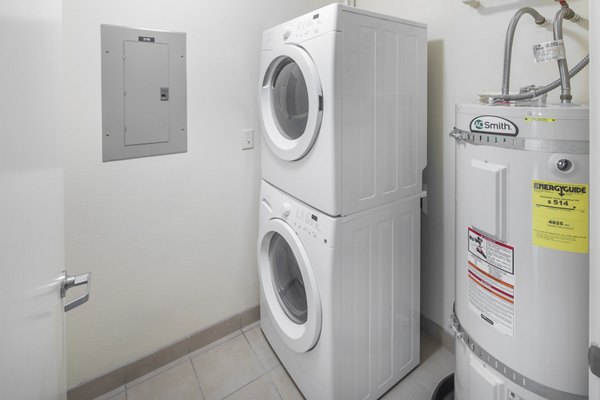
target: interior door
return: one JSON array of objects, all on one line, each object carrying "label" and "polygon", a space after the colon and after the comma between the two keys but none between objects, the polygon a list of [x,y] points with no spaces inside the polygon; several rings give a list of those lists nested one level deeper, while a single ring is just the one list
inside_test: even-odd
[{"label": "interior door", "polygon": [[[590,153],[591,157],[590,176],[591,198],[592,203],[590,207],[590,236],[593,243],[597,243],[600,236],[600,187],[600,139],[597,135],[600,131],[600,69],[596,63],[590,63],[590,93],[591,99],[590,120],[590,140],[591,144]],[[590,247],[590,302],[589,306],[590,312],[590,364],[591,368],[589,399],[600,399],[600,290],[600,253],[595,245]],[[590,20],[594,22],[590,23],[590,53],[600,55],[600,6],[597,1],[590,1]]]},{"label": "interior door", "polygon": [[60,160],[59,134],[62,49],[61,14],[61,0],[3,0],[0,9],[0,85],[2,92],[0,99],[0,358],[0,397],[4,399],[66,399],[66,391],[63,322],[63,306],[60,294],[64,262],[63,205],[63,172]]}]

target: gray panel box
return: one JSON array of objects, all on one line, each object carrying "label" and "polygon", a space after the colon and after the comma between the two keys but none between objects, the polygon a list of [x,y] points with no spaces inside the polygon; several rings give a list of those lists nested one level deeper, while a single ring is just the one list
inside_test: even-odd
[{"label": "gray panel box", "polygon": [[108,161],[187,152],[187,104],[186,81],[186,37],[185,33],[138,29],[109,25],[101,25],[102,77],[102,111],[103,161]]}]

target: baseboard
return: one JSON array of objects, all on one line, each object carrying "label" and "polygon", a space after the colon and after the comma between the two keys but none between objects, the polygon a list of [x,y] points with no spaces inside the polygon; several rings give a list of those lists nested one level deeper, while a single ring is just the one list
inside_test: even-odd
[{"label": "baseboard", "polygon": [[455,354],[455,345],[454,336],[447,331],[436,323],[427,317],[421,314],[421,331],[427,334],[452,353]]},{"label": "baseboard", "polygon": [[91,400],[120,387],[184,356],[259,320],[260,316],[260,310],[258,305],[217,323],[207,328],[193,333],[171,344],[126,365],[69,389],[67,395],[67,400]]}]

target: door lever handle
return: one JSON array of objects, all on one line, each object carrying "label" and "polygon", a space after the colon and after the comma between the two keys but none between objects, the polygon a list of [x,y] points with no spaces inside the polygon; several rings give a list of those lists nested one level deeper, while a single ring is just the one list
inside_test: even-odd
[{"label": "door lever handle", "polygon": [[588,358],[589,368],[590,370],[595,376],[600,377],[600,348],[596,345],[592,344],[589,348],[588,353]]},{"label": "door lever handle", "polygon": [[67,312],[83,304],[89,300],[89,293],[91,281],[91,272],[78,275],[67,275],[66,272],[61,285],[60,294],[61,292],[61,298],[65,297],[68,290],[74,287],[83,285],[87,286],[86,292],[81,296],[68,303],[64,307],[64,311]]}]

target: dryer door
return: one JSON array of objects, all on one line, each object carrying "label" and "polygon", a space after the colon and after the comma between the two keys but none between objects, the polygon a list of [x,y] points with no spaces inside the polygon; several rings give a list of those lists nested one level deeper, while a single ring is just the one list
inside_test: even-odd
[{"label": "dryer door", "polygon": [[260,92],[261,114],[264,136],[269,147],[279,158],[288,161],[298,160],[305,156],[311,149],[319,133],[321,125],[323,109],[323,98],[322,89],[316,66],[307,52],[298,45],[286,44],[267,54],[272,58],[270,62],[264,63],[266,69],[261,71],[262,79]]},{"label": "dryer door", "polygon": [[280,219],[271,219],[262,226],[258,247],[260,286],[269,309],[260,312],[268,312],[279,335],[289,348],[297,352],[306,352],[313,348],[319,337],[321,329],[321,309],[320,298],[313,270],[306,251],[299,238],[287,223]]}]

